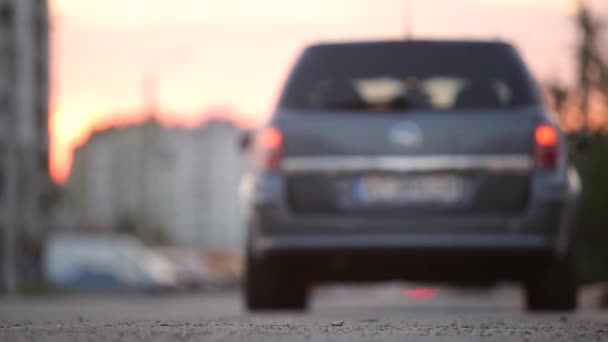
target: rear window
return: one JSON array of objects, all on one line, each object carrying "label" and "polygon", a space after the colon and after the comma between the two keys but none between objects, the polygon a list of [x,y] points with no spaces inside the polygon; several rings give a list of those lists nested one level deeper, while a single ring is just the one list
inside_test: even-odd
[{"label": "rear window", "polygon": [[444,110],[522,106],[538,102],[538,95],[529,75],[515,50],[507,44],[498,43],[409,42],[405,43],[363,43],[313,46],[304,51],[291,74],[279,102],[279,107],[284,108],[319,110],[377,111]]}]

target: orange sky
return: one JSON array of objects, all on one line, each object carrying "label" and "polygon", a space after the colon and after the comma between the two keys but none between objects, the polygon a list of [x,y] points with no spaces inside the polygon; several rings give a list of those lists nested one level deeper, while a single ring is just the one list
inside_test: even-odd
[{"label": "orange sky", "polygon": [[[155,75],[158,80],[159,105],[163,114],[161,122],[193,125],[204,120],[209,108],[228,107],[240,115],[233,118],[239,122],[258,123],[268,117],[281,84],[293,59],[305,44],[320,40],[398,38],[403,35],[407,20],[406,9],[412,8],[414,35],[429,37],[451,37],[502,38],[516,43],[539,80],[556,79],[572,81],[572,61],[567,49],[573,45],[575,36],[570,17],[574,0],[410,0],[410,6],[406,0],[316,0],[298,1],[272,0],[171,0],[51,0],[53,19],[53,112],[50,119],[51,141],[51,174],[56,181],[63,182],[69,174],[72,149],[86,140],[92,129],[109,125],[133,122],[143,119],[137,114],[142,105],[142,79],[147,75]],[[598,4],[606,0],[593,0]]]}]

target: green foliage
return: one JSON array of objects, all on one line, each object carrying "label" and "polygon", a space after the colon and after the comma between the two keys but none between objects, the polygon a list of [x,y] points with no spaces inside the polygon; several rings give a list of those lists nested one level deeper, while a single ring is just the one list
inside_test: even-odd
[{"label": "green foliage", "polygon": [[168,245],[172,243],[172,241],[167,231],[162,225],[148,226],[142,226],[142,223],[133,216],[135,215],[125,214],[120,216],[117,227],[117,232],[130,235],[148,244],[157,245]]},{"label": "green foliage", "polygon": [[602,281],[608,281],[608,135],[596,135],[591,138],[588,150],[573,157],[574,162],[581,176],[584,190],[579,214],[579,222],[580,236],[582,245],[580,265],[582,281],[586,283]]},{"label": "green foliage", "polygon": [[584,127],[589,129],[589,114],[590,94],[595,90],[601,94],[608,103],[608,57],[601,48],[604,44],[602,34],[603,24],[584,1],[579,1],[579,8],[576,18],[576,24],[579,35],[579,39],[576,50],[576,57],[578,84],[578,89],[580,100],[580,107],[581,111],[585,116],[585,122]]},{"label": "green foliage", "polygon": [[32,281],[27,281],[21,283],[18,290],[20,295],[29,296],[48,296],[56,293],[51,288],[45,283],[41,281],[36,282]]},{"label": "green foliage", "polygon": [[121,215],[118,221],[117,230],[120,233],[127,234],[133,236],[137,236],[138,230],[138,225],[137,221],[134,217],[133,215],[124,214],[122,215]]},{"label": "green foliage", "polygon": [[146,241],[149,243],[153,245],[160,246],[171,245],[172,241],[170,237],[165,228],[161,226],[157,226],[152,231],[152,233],[150,237],[150,241]]}]

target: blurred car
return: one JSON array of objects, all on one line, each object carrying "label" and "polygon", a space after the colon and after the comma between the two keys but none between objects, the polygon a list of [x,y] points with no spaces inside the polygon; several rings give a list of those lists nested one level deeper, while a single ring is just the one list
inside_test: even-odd
[{"label": "blurred car", "polygon": [[196,251],[184,248],[164,248],[157,251],[171,262],[176,275],[177,282],[184,288],[190,290],[194,290],[213,289],[217,282],[212,274],[202,255]]},{"label": "blurred car", "polygon": [[48,239],[44,252],[43,267],[45,276],[49,284],[57,289],[78,290],[169,290],[176,289],[178,285],[174,269],[167,259],[143,246],[138,240],[125,236],[117,235],[71,234],[55,234]]},{"label": "blurred car", "polygon": [[245,298],[248,309],[306,308],[308,285],[314,281],[351,281],[396,280],[488,283],[511,279],[524,284],[529,310],[569,310],[575,308],[577,289],[574,260],[574,221],[581,188],[577,172],[568,165],[568,147],[555,115],[548,109],[517,51],[508,43],[487,41],[397,41],[320,44],[308,47],[296,63],[268,125],[254,133],[248,146],[249,168],[241,188],[248,216]]}]

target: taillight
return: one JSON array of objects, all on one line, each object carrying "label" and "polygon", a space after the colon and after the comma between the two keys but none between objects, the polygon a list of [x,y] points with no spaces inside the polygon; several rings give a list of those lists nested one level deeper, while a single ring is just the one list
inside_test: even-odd
[{"label": "taillight", "polygon": [[268,127],[263,129],[256,135],[255,144],[255,157],[257,165],[261,168],[267,170],[279,170],[282,157],[283,137],[282,133],[277,127]]},{"label": "taillight", "polygon": [[559,135],[557,129],[553,126],[549,124],[541,124],[536,127],[534,135],[536,163],[539,168],[549,169],[557,167],[559,156]]}]

